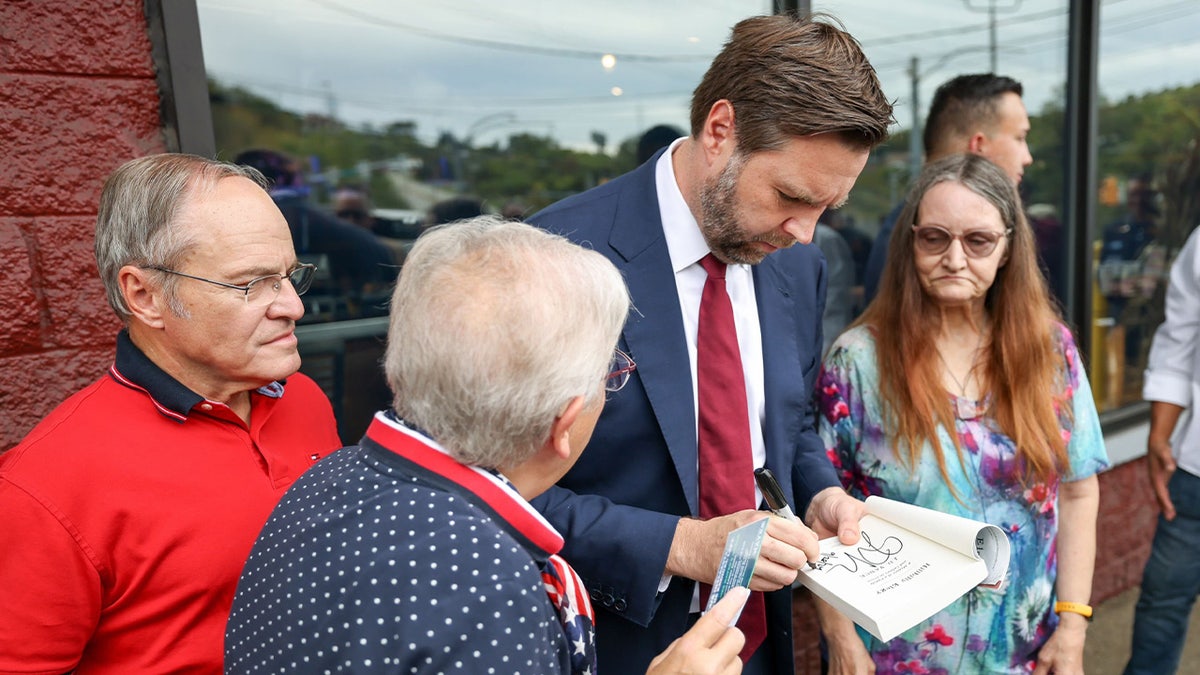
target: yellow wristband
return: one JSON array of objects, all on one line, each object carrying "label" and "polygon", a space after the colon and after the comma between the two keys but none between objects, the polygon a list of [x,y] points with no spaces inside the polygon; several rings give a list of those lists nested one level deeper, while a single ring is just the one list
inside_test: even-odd
[{"label": "yellow wristband", "polygon": [[1093,608],[1089,605],[1081,603],[1059,601],[1054,604],[1054,611],[1057,615],[1063,612],[1069,612],[1081,615],[1089,621],[1093,620]]}]

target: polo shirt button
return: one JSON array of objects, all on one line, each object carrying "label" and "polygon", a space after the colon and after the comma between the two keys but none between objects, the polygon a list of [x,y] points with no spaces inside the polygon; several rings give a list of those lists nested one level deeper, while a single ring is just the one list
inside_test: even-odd
[{"label": "polo shirt button", "polygon": [[204,403],[199,407],[203,410],[207,411],[211,411],[213,407],[210,403]]}]

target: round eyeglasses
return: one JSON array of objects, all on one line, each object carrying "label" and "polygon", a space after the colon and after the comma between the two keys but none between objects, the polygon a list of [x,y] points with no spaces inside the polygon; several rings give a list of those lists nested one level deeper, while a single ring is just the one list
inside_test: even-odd
[{"label": "round eyeglasses", "polygon": [[636,368],[636,364],[630,356],[619,349],[615,349],[609,370],[609,374],[605,377],[605,390],[609,392],[616,392],[622,389],[626,385],[630,378],[631,374]]},{"label": "round eyeglasses", "polygon": [[912,225],[915,247],[919,252],[930,255],[940,255],[947,251],[954,240],[959,240],[966,255],[971,258],[984,258],[992,254],[1001,238],[1011,236],[1013,229],[1009,227],[1002,233],[986,229],[971,230],[960,234],[954,234],[942,227],[931,225]]},{"label": "round eyeglasses", "polygon": [[311,264],[299,264],[286,274],[272,274],[254,278],[243,286],[217,281],[157,266],[146,266],[142,268],[200,281],[226,288],[237,290],[243,293],[246,304],[253,307],[264,307],[273,303],[281,291],[283,281],[286,277],[298,295],[303,295],[310,287],[316,272],[316,266]]}]

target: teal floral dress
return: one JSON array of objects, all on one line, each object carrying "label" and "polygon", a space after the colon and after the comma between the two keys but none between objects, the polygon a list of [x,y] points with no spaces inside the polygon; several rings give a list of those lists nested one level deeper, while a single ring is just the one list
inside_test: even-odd
[{"label": "teal floral dress", "polygon": [[[961,463],[946,428],[938,431],[954,493],[941,476],[928,446],[914,470],[902,465],[887,444],[874,339],[866,327],[858,327],[844,333],[831,347],[818,382],[820,433],[845,488],[859,498],[876,495],[994,524],[1009,534],[1012,552],[1008,581],[1000,592],[978,587],[926,621],[887,643],[859,631],[880,673],[908,673],[920,675],[1032,672],[1038,651],[1055,629],[1058,617],[1052,611],[1055,591],[1058,481],[1023,485],[1013,443],[987,416],[956,420],[954,431],[963,450]],[[1067,440],[1070,466],[1066,481],[1082,480],[1109,467],[1096,409],[1075,342],[1066,326],[1059,326],[1067,399],[1074,415],[1059,414],[1063,436]],[[985,410],[987,402],[961,401],[951,395],[954,410]]]}]

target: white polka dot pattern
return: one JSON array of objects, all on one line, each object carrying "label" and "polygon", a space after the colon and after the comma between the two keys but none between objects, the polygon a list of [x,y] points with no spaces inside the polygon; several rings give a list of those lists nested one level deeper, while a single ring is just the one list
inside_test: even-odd
[{"label": "white polka dot pattern", "polygon": [[533,554],[483,510],[462,495],[436,485],[383,451],[347,447],[314,467],[287,492],[259,536],[241,577],[226,633],[226,673],[502,673],[555,674],[568,672],[568,648],[554,608],[547,597]]}]

